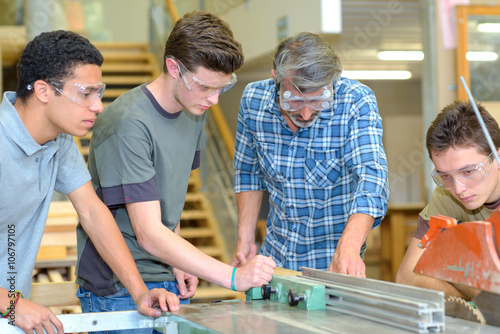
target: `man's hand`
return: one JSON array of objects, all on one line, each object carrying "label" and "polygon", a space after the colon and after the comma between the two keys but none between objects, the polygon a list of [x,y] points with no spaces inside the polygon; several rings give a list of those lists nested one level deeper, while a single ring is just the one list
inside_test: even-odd
[{"label": "man's hand", "polygon": [[161,314],[160,310],[155,308],[158,307],[164,312],[171,311],[175,311],[179,310],[180,306],[179,299],[176,294],[169,292],[164,289],[153,289],[149,290],[142,294],[136,302],[138,312],[144,315],[152,317],[159,317]]},{"label": "man's hand", "polygon": [[240,267],[253,258],[257,255],[257,247],[254,242],[250,244],[246,243],[247,244],[238,243],[236,247],[235,251],[230,262],[230,265],[234,267]]},{"label": "man's hand", "polygon": [[328,269],[328,271],[359,277],[366,277],[366,267],[360,255],[360,250],[349,246],[341,248],[337,248]]},{"label": "man's hand", "polygon": [[178,284],[177,287],[179,291],[180,297],[182,299],[187,299],[193,297],[195,294],[199,281],[197,277],[190,274],[184,272],[176,268],[173,268],[173,272],[176,278]]},{"label": "man's hand", "polygon": [[14,310],[15,312],[14,324],[26,332],[32,334],[34,330],[36,334],[43,334],[45,329],[47,334],[64,333],[63,326],[59,319],[47,308],[23,298],[19,298]]},{"label": "man's hand", "polygon": [[235,277],[235,286],[236,290],[241,291],[245,291],[253,287],[259,287],[263,284],[267,284],[272,278],[273,273],[276,266],[275,262],[272,258],[261,255],[257,255],[248,262],[236,270]]},{"label": "man's hand", "polygon": [[349,217],[348,221],[340,239],[339,240],[331,262],[329,266],[328,271],[359,277],[366,277],[366,267],[360,255],[361,248],[373,226],[375,219],[367,214],[359,213],[355,213]]}]

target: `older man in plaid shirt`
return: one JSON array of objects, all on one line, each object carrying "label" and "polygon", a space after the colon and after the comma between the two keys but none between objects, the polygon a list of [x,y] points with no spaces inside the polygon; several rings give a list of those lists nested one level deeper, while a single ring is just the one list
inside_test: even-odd
[{"label": "older man in plaid shirt", "polygon": [[238,242],[230,264],[241,265],[256,255],[255,231],[264,189],[270,193],[266,235],[260,253],[273,257],[278,266],[294,270],[309,267],[362,277],[366,277],[363,257],[367,237],[371,229],[379,225],[387,210],[389,193],[387,163],[382,141],[382,126],[375,96],[369,88],[356,81],[341,77],[342,63],[330,45],[313,33],[301,33],[284,41],[277,47],[274,62],[273,78],[249,84],[244,91],[240,105],[234,161],[235,170],[235,188],[238,210]]}]

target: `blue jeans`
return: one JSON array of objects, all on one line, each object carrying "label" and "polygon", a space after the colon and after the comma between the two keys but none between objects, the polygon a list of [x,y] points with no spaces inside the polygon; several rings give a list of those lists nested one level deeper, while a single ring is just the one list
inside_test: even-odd
[{"label": "blue jeans", "polygon": [[[77,292],[77,296],[80,300],[83,313],[96,312],[122,311],[131,310],[136,310],[137,308],[135,303],[127,290],[123,288],[115,294],[106,296],[97,296],[91,292],[80,287]],[[163,288],[168,291],[179,295],[176,281],[166,281],[162,282],[144,282],[149,290],[156,288]],[[161,333],[152,329],[134,329],[132,330],[105,331],[93,333],[106,334],[161,334]],[[180,304],[189,304],[191,300],[187,299],[180,299]],[[93,332],[88,333],[92,334]]]}]

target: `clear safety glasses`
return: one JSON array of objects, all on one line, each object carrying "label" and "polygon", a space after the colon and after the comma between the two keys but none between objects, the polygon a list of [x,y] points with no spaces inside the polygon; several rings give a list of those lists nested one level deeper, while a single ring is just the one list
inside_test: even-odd
[{"label": "clear safety glasses", "polygon": [[54,88],[58,92],[77,104],[87,107],[92,106],[98,99],[102,99],[103,95],[106,86],[103,82],[97,83],[87,84],[83,84],[66,81],[58,80],[50,80],[49,82]]},{"label": "clear safety glasses", "polygon": [[[454,189],[456,181],[466,188],[470,188],[479,184],[488,176],[493,160],[493,153],[490,153],[483,162],[460,169],[452,171],[446,172],[438,172],[434,169],[431,175],[436,185],[443,189],[449,190]],[[487,168],[485,165],[488,164]]]},{"label": "clear safety glasses", "polygon": [[220,95],[232,88],[237,81],[237,77],[235,73],[232,74],[229,81],[221,85],[220,83],[206,83],[202,81],[196,77],[184,66],[180,60],[173,58],[177,61],[180,74],[188,90],[198,97],[204,98],[212,96],[218,93]]},{"label": "clear safety glasses", "polygon": [[329,109],[333,106],[333,84],[326,85],[310,92],[302,92],[293,82],[290,81],[279,84],[279,100],[281,109],[288,112],[298,111],[306,106],[318,111]]}]

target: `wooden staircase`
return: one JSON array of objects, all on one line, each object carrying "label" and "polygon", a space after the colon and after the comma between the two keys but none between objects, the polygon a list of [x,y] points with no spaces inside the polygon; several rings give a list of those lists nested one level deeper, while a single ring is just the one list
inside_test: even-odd
[{"label": "wooden staircase", "polygon": [[[160,74],[160,69],[153,55],[149,52],[147,44],[120,43],[94,43],[104,56],[104,62],[102,66],[103,82],[107,84],[102,103],[106,106],[123,93],[141,84],[154,80]],[[181,236],[190,242],[203,252],[225,263],[229,263],[229,257],[224,239],[221,234],[218,223],[213,214],[209,201],[201,191],[202,183],[200,172],[197,170],[192,172],[189,182],[184,209],[181,215]],[[215,285],[205,281],[201,281],[193,301],[205,301],[240,298],[244,298],[244,295]],[[87,162],[89,150],[89,144],[92,133],[90,131],[86,137],[74,138],[81,152]]]}]

